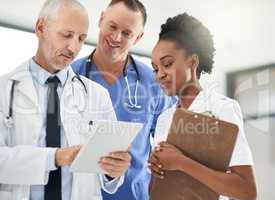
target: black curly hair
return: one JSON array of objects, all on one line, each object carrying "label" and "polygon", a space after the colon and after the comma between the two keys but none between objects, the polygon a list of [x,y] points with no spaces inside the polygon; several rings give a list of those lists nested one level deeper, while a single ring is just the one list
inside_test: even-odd
[{"label": "black curly hair", "polygon": [[166,40],[171,41],[175,43],[177,48],[181,48],[186,50],[189,55],[193,54],[197,54],[199,59],[199,65],[197,69],[197,74],[198,80],[202,73],[211,73],[212,71],[214,61],[213,61],[215,49],[214,46],[213,37],[209,31],[200,21],[186,13],[183,13],[171,18],[167,19],[166,23],[161,25],[161,31],[159,34],[159,40]]}]

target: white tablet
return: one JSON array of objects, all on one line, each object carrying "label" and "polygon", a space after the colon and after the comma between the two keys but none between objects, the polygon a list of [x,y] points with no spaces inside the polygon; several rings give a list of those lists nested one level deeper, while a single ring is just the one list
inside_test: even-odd
[{"label": "white tablet", "polygon": [[130,145],[143,126],[143,124],[139,123],[116,121],[99,120],[97,121],[90,122],[89,126],[90,136],[86,144],[83,145],[80,151],[75,159],[71,165],[71,171],[75,172],[86,173],[106,173],[99,166],[98,162],[102,156],[105,156],[114,151],[126,150]]}]

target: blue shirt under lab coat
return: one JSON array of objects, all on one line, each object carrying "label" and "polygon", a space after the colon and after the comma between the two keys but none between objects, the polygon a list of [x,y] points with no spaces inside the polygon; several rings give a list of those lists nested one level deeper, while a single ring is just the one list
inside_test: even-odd
[{"label": "blue shirt under lab coat", "polygon": [[[106,82],[101,74],[93,63],[89,78],[105,87],[108,91],[110,95],[117,118],[120,121],[140,122],[144,124],[143,128],[133,141],[130,152],[132,157],[131,164],[125,176],[125,179],[123,184],[115,194],[111,195],[102,191],[104,200],[145,200],[149,199],[148,190],[151,176],[147,166],[147,161],[151,150],[150,137],[154,130],[159,113],[168,108],[175,103],[175,99],[165,96],[162,90],[155,81],[153,72],[149,67],[135,59],[140,78],[140,84],[137,93],[137,101],[141,108],[139,109],[135,108],[131,108],[124,103],[129,103],[129,100],[127,86],[125,79],[122,75],[111,85]],[[133,66],[133,64],[129,64],[126,71],[129,82],[131,93],[131,98],[134,103],[134,98],[137,76]],[[74,72],[81,75],[85,75],[87,57],[75,61],[72,65]]]}]

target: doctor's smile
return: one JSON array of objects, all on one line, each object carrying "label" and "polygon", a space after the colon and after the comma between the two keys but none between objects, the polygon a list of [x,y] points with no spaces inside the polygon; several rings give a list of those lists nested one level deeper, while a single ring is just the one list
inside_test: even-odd
[{"label": "doctor's smile", "polygon": [[106,40],[106,42],[110,48],[119,48],[120,47],[119,43],[115,42],[111,42],[108,40]]}]

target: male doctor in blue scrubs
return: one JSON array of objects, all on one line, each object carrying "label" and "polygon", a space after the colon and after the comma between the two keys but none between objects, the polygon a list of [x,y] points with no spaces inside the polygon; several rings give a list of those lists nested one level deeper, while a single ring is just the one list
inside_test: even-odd
[{"label": "male doctor in blue scrubs", "polygon": [[72,66],[75,72],[86,76],[105,87],[109,92],[116,115],[118,120],[123,121],[139,122],[145,124],[142,130],[137,136],[132,143],[130,152],[132,157],[131,165],[126,173],[124,183],[114,195],[110,195],[103,191],[103,196],[104,200],[145,200],[149,199],[148,192],[150,177],[150,172],[148,172],[147,163],[148,158],[151,148],[150,141],[150,137],[154,130],[157,118],[159,113],[170,106],[174,101],[163,94],[161,90],[154,80],[154,76],[152,71],[149,67],[135,59],[131,59],[128,54],[128,50],[139,41],[143,34],[143,29],[146,22],[147,15],[143,4],[137,0],[112,0],[107,8],[101,15],[99,22],[99,27],[100,31],[97,45],[95,50],[88,56],[76,61]]}]

